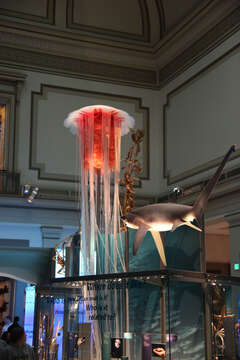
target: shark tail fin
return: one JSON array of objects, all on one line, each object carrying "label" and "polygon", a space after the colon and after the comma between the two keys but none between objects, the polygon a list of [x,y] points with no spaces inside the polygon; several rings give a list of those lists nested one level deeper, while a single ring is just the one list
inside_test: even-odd
[{"label": "shark tail fin", "polygon": [[205,187],[195,202],[193,206],[193,212],[196,219],[199,225],[201,225],[203,212],[207,204],[209,198],[212,192],[214,187],[219,179],[222,173],[224,167],[230,156],[235,150],[236,145],[232,145],[224,157],[221,163],[218,168],[214,174],[210,179]]}]

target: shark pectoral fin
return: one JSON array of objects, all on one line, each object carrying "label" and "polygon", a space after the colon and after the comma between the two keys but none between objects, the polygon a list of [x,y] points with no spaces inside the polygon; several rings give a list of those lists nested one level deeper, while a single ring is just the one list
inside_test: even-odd
[{"label": "shark pectoral fin", "polygon": [[156,245],[158,251],[160,256],[160,258],[164,266],[168,265],[167,264],[166,260],[164,247],[163,245],[163,241],[161,236],[159,232],[157,231],[151,230],[152,235]]},{"label": "shark pectoral fin", "polygon": [[177,228],[185,224],[185,223],[180,220],[175,220],[172,227],[170,231],[172,232],[176,230],[176,228]]},{"label": "shark pectoral fin", "polygon": [[139,227],[139,229],[138,229],[133,242],[133,253],[134,257],[136,255],[138,250],[139,250],[139,246],[140,247],[148,229],[144,227]]},{"label": "shark pectoral fin", "polygon": [[200,232],[202,232],[202,229],[198,227],[190,222],[185,222],[184,224]]}]

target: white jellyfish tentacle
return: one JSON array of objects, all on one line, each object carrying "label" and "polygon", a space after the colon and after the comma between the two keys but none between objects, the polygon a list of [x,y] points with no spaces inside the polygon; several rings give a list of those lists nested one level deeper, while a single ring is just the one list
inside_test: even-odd
[{"label": "white jellyfish tentacle", "polygon": [[[112,107],[99,105],[95,105],[82,108],[70,113],[63,124],[75,134],[78,133],[80,140],[80,166],[81,172],[80,176],[81,180],[80,189],[81,215],[80,213],[82,237],[81,248],[84,274],[93,274],[95,271],[94,267],[95,251],[99,254],[100,245],[104,244],[104,258],[100,262],[101,270],[105,267],[105,272],[119,272],[118,265],[120,263],[122,270],[126,272],[126,265],[124,261],[123,248],[120,239],[120,204],[119,197],[120,163],[121,137],[127,134],[134,125],[134,118],[124,111]],[[96,176],[94,165],[94,114],[98,111],[101,113],[102,127],[101,143],[103,154],[103,166]],[[101,342],[100,325],[97,320],[95,323],[93,333],[95,345],[99,348],[99,343]],[[110,149],[110,136],[114,136],[114,168],[110,169],[109,159]],[[112,300],[109,296],[109,308],[116,306],[119,300],[117,290],[114,288]],[[115,333],[119,335],[122,324],[118,314],[116,314],[114,325]],[[112,199],[111,195],[111,174],[113,175],[114,183],[114,194]],[[105,324],[105,328],[109,330],[111,329],[110,321],[107,317]],[[100,216],[97,216],[96,211],[99,206],[102,210]],[[87,166],[84,162],[86,150],[88,153]],[[96,192],[102,188],[102,196],[96,196]],[[97,176],[102,179],[99,183],[97,180]],[[114,134],[110,131],[114,125]],[[85,140],[87,144],[87,151],[85,148]],[[113,125],[112,121],[117,121]],[[99,224],[96,222],[100,219]]]}]

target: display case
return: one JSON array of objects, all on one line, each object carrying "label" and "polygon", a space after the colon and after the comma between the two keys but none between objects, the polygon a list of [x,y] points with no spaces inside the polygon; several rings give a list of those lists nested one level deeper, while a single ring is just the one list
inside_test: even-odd
[{"label": "display case", "polygon": [[100,359],[104,360],[117,359],[139,360],[160,358],[164,359],[180,360],[239,359],[239,322],[240,280],[236,278],[223,277],[191,271],[169,270],[135,273],[113,274],[71,278],[57,279],[48,286],[38,287],[36,300],[35,339],[35,348],[40,360],[85,359]]}]

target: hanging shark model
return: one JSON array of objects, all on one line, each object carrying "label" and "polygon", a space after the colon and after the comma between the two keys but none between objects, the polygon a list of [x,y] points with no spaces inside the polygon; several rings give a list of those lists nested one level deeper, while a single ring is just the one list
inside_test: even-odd
[{"label": "hanging shark model", "polygon": [[163,265],[166,266],[166,260],[162,237],[159,232],[173,231],[180,226],[186,225],[198,231],[202,231],[200,228],[192,223],[195,219],[200,227],[203,213],[213,189],[221,175],[224,167],[230,156],[235,150],[235,145],[233,145],[226,154],[220,165],[195,202],[193,206],[171,203],[164,203],[148,205],[137,209],[126,215],[121,217],[125,224],[130,228],[136,229],[137,231],[133,244],[133,253],[135,256],[147,232],[150,231],[153,237]]}]

